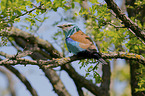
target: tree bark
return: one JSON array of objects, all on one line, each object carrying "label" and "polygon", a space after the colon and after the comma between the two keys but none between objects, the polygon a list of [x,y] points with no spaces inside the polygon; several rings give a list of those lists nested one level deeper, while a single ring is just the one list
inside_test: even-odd
[{"label": "tree bark", "polygon": [[130,60],[129,62],[130,66],[130,70],[131,76],[130,80],[132,81],[130,81],[131,87],[131,92],[132,96],[145,96],[145,91],[139,91],[137,93],[135,89],[140,87],[138,85],[139,79],[136,77],[139,76],[141,73],[138,72],[139,68],[140,70],[139,65],[136,61]]},{"label": "tree bark", "polygon": [[[129,61],[130,67],[131,79],[130,80],[131,88],[131,92],[132,96],[145,96],[145,91],[140,91],[136,92],[135,89],[140,87],[138,85],[139,79],[136,77],[138,76],[142,73],[137,72],[139,71],[136,71],[140,69],[139,66],[140,63],[133,60],[131,60]],[[140,20],[140,21],[143,26],[144,22],[144,18],[143,18],[145,15],[143,12],[145,11],[145,9],[144,11],[145,6],[144,6],[140,8],[138,7],[136,10],[135,5],[136,7],[135,2],[137,0],[126,0],[126,3],[128,15],[131,19],[131,17],[136,17],[136,15],[140,14],[140,16],[137,16],[137,19]],[[140,54],[145,53],[143,50],[138,50],[140,51],[135,53]],[[134,8],[129,8],[128,6],[132,6]]]},{"label": "tree bark", "polygon": [[126,15],[124,13],[123,14],[121,10],[113,0],[105,0],[107,4],[108,8],[112,9],[118,18],[124,23],[125,27],[129,28],[134,32],[137,37],[143,39],[141,40],[145,41],[145,32],[135,23]]},{"label": "tree bark", "polygon": [[[52,69],[44,68],[47,66],[43,65],[38,66],[41,68],[39,69],[42,69],[45,74],[45,75],[50,81],[54,89],[54,90],[58,95],[59,96],[70,96],[69,92],[68,92],[63,83],[55,71]],[[27,38],[25,41],[23,38],[19,37],[16,37],[14,38],[16,43],[23,48],[25,48],[25,50],[29,50],[29,48],[36,47],[37,47],[38,47],[36,43],[36,46],[35,45],[35,43],[33,43],[34,41],[31,41],[32,43],[28,42],[27,43]],[[37,50],[35,53],[34,51],[32,55],[31,53],[31,57],[36,60],[41,60],[39,59],[45,60],[50,59],[53,57],[49,58],[47,57],[50,57],[49,54],[47,54],[48,56],[41,54],[43,52],[41,49],[38,53]]]}]

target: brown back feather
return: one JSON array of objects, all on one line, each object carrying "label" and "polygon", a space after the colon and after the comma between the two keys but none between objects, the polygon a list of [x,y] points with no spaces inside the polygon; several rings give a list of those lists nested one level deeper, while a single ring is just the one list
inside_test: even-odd
[{"label": "brown back feather", "polygon": [[84,49],[89,49],[87,50],[93,49],[91,50],[96,50],[96,47],[93,43],[93,42],[89,36],[88,36],[80,30],[79,31],[70,36],[70,38],[74,40],[75,41],[80,42],[79,46]]}]

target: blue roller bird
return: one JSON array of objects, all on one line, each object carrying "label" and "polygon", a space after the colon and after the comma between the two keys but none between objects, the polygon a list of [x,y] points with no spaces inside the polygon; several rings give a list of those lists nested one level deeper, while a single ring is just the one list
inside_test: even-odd
[{"label": "blue roller bird", "polygon": [[62,29],[65,35],[65,39],[67,47],[69,52],[71,52],[76,55],[93,58],[97,59],[99,61],[104,64],[107,64],[106,61],[101,58],[101,56],[97,50],[97,49],[94,43],[91,38],[81,31],[77,25],[73,24],[65,24],[61,25],[58,25],[59,28],[63,28]]}]

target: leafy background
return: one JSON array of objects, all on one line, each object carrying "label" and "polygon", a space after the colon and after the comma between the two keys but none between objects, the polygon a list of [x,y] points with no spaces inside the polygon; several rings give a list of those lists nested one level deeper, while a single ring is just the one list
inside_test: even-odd
[{"label": "leafy background", "polygon": [[[110,13],[110,9],[107,9],[107,4],[102,0],[91,0],[87,2],[89,6],[82,4],[82,0],[25,0],[1,0],[0,3],[1,4],[0,11],[0,19],[1,21],[0,26],[0,30],[4,30],[3,32],[10,30],[5,27],[10,26],[10,27],[14,26],[26,32],[33,34],[33,35],[48,41],[58,50],[62,52],[63,56],[71,56],[72,54],[67,51],[66,45],[64,41],[64,36],[61,30],[55,26],[59,25],[57,24],[62,24],[70,22],[77,24],[82,31],[91,36],[91,37],[97,44],[98,48],[101,53],[107,53],[108,51],[115,52],[127,52],[140,54],[145,57],[144,51],[145,47],[143,43],[136,37],[126,28],[124,26],[118,18],[117,20],[113,13]],[[111,96],[127,96],[131,95],[129,81],[130,77],[130,73],[128,61],[121,59],[110,59],[112,76],[111,77]],[[47,96],[45,95],[58,96],[54,92],[52,87],[50,83],[45,77],[43,72],[36,66],[28,65],[26,66],[18,65],[13,67],[17,68],[21,72],[26,76],[31,83],[38,92],[39,96]],[[97,63],[93,60],[82,60],[80,61],[76,61],[71,64],[81,75],[86,76],[87,79],[91,79],[95,83],[101,83],[101,65],[96,66],[91,63]],[[74,84],[65,71],[62,71],[60,67],[55,69],[63,81],[64,84],[72,96],[77,96],[76,88]],[[0,51],[11,54],[16,54],[17,50],[11,46],[11,42],[14,42],[12,38],[1,36],[1,46]],[[18,96],[30,96],[30,94],[19,80],[13,74],[15,87]],[[7,88],[7,81],[6,77],[2,74],[0,74],[0,81],[4,83],[0,83],[0,95],[5,96],[10,96]],[[136,91],[144,91],[144,81],[145,83],[144,76],[144,66],[140,65],[139,73],[142,73],[137,78],[141,81],[137,84],[140,86]],[[141,15],[139,14],[134,17],[131,17],[131,20],[135,22],[144,30],[144,22],[140,22],[137,18]],[[139,0],[135,2],[136,6],[141,6],[145,4],[145,0],[144,2]],[[116,0],[116,2],[121,8],[123,4],[123,0]],[[87,90],[83,89],[87,94],[92,95]],[[32,59],[28,56],[26,56],[27,59]],[[133,8],[132,5],[128,7]],[[112,25],[117,25],[113,27]],[[116,27],[116,26],[120,26],[121,27]]]}]

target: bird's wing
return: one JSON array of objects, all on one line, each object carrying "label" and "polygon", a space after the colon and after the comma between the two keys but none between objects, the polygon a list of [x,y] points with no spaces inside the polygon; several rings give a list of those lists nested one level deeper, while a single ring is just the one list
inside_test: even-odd
[{"label": "bird's wing", "polygon": [[79,42],[79,46],[84,49],[93,49],[94,50],[95,49],[96,51],[96,47],[90,37],[88,36],[80,30],[79,31],[70,36],[70,38],[74,40],[75,41]]},{"label": "bird's wing", "polygon": [[69,52],[71,52],[75,54],[76,54],[81,51],[82,51],[86,50],[82,48],[79,46],[80,43],[76,41],[75,41],[69,37],[70,38],[66,38],[66,42]]}]

